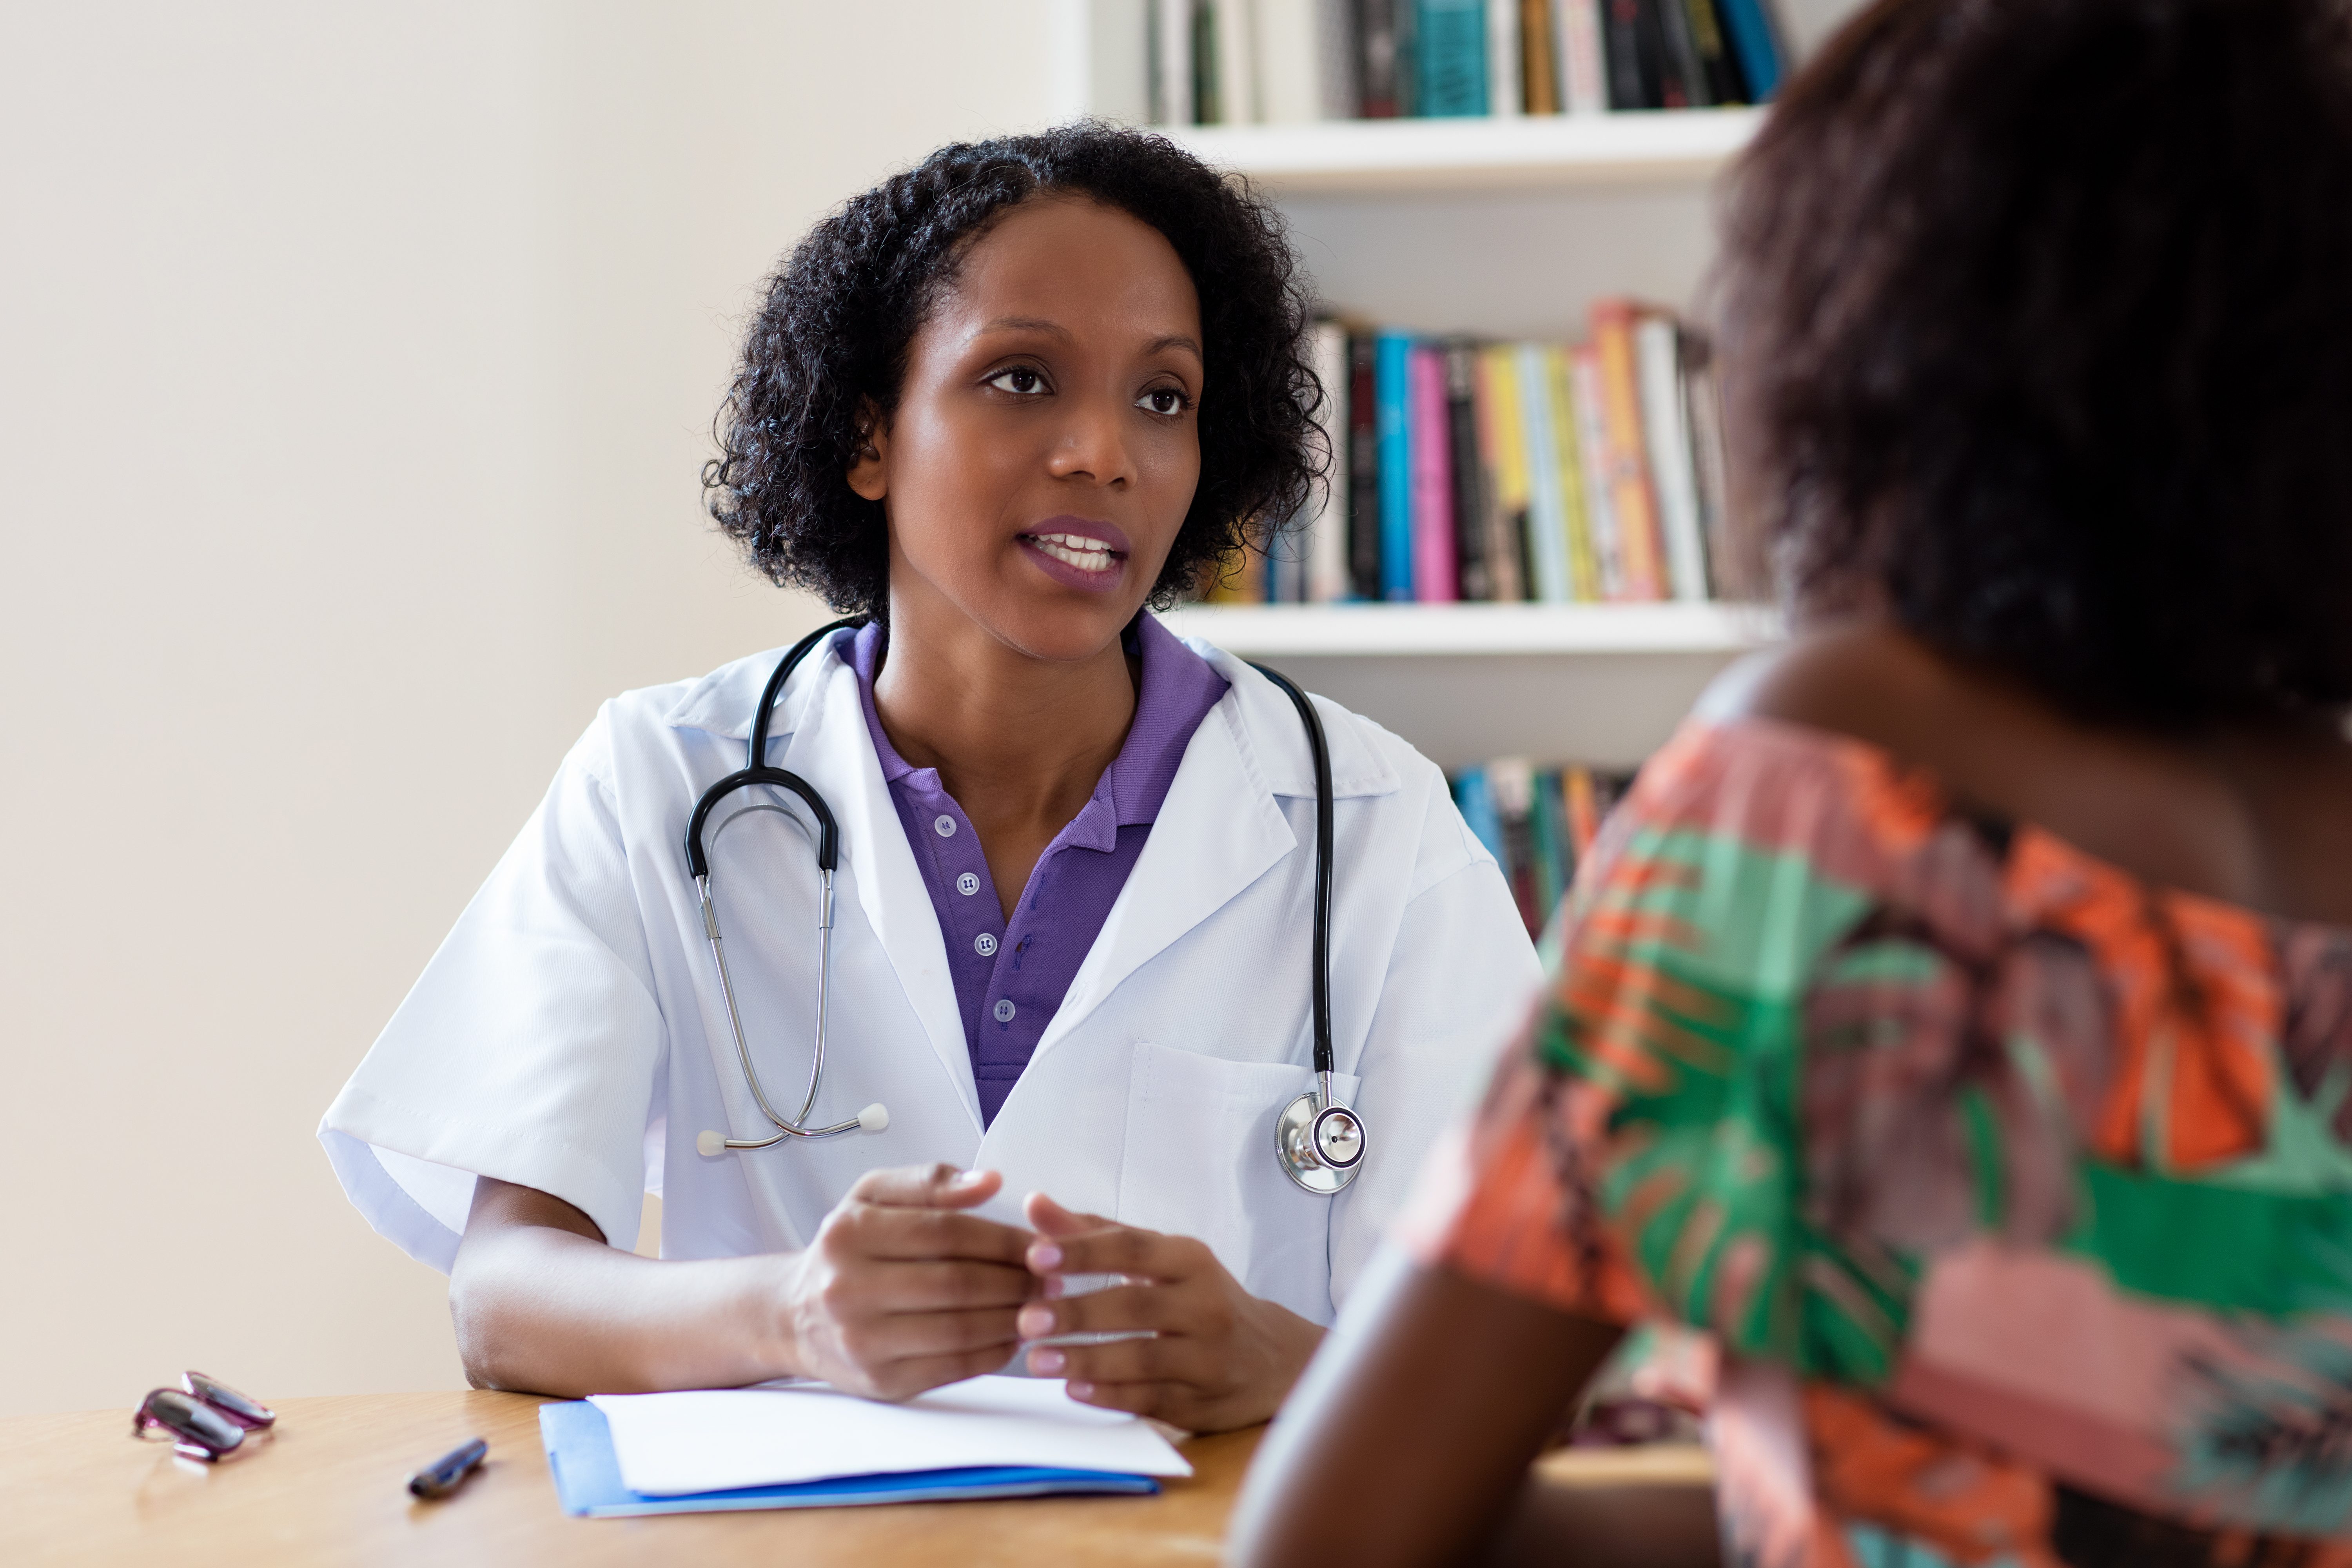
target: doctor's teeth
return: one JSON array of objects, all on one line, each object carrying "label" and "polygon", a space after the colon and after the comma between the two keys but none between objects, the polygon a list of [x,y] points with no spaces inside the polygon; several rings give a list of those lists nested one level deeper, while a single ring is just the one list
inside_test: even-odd
[{"label": "doctor's teeth", "polygon": [[1030,535],[1033,543],[1049,556],[1083,570],[1101,572],[1110,570],[1114,561],[1113,552],[1095,540],[1067,535]]}]

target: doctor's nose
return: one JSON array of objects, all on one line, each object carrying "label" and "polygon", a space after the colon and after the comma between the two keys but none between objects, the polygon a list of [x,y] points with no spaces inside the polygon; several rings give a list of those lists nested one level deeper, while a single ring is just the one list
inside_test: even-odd
[{"label": "doctor's nose", "polygon": [[1049,470],[1056,479],[1091,479],[1095,484],[1108,488],[1133,483],[1136,474],[1125,437],[1124,407],[1107,398],[1072,399],[1070,414],[1047,459]]}]

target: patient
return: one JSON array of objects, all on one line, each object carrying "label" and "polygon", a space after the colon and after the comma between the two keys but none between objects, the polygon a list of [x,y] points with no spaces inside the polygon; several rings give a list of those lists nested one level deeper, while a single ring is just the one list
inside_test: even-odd
[{"label": "patient", "polygon": [[[1738,511],[1774,566],[1796,637],[1728,675],[1643,773],[1570,896],[1549,997],[1463,1133],[1433,1161],[1397,1249],[1363,1282],[1266,1441],[1235,1521],[1241,1563],[1375,1564],[1524,1553],[1562,1563],[1714,1561],[1770,1568],[2352,1563],[2352,25],[2340,0],[1883,0],[1852,22],[1789,89],[1732,179],[1718,302]],[[1722,1354],[1707,1412],[1717,1495],[1528,1489],[1527,1468],[1629,1325],[1704,1329]]]}]

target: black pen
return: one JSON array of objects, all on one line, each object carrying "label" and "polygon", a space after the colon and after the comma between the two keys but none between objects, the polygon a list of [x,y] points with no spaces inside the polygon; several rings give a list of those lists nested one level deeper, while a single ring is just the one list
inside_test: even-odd
[{"label": "black pen", "polygon": [[488,1452],[487,1440],[477,1437],[414,1473],[407,1479],[407,1489],[419,1499],[438,1499],[449,1495],[480,1463]]}]

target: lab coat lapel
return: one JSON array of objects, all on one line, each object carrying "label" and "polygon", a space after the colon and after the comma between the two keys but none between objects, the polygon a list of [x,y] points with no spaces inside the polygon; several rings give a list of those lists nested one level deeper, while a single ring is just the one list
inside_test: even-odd
[{"label": "lab coat lapel", "polygon": [[823,793],[835,813],[841,835],[841,854],[865,919],[873,930],[977,1131],[982,1127],[969,1052],[938,920],[871,744],[855,670],[830,651],[818,668],[793,684],[806,683],[789,743],[778,764],[801,774]]},{"label": "lab coat lapel", "polygon": [[1253,884],[1297,844],[1250,746],[1240,693],[1230,690],[1197,728],[1139,858],[1032,1058],[1033,1064],[1070,1034],[1109,997],[1122,981]]}]

